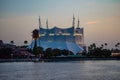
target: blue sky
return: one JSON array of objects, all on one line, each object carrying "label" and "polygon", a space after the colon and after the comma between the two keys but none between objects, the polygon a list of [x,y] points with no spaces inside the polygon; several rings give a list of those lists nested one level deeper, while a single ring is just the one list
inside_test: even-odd
[{"label": "blue sky", "polygon": [[118,37],[120,28],[120,0],[0,0],[0,39],[4,40],[5,42],[9,42],[10,40],[14,40],[17,45],[22,45],[24,40],[28,40],[30,44],[31,38],[31,31],[36,28],[38,28],[38,17],[41,16],[41,21],[44,28],[45,26],[45,20],[48,19],[49,21],[49,26],[51,27],[55,26],[62,27],[70,27],[72,23],[72,15],[74,14],[76,19],[76,23],[78,17],[80,18],[81,26],[84,27],[85,31],[85,42],[88,46],[91,43],[95,42],[99,44],[107,42],[111,44],[109,45],[112,45],[117,42],[120,42],[120,38]]},{"label": "blue sky", "polygon": [[87,14],[88,16],[87,12],[93,12],[91,11],[98,12],[99,12],[103,10],[104,12],[108,11],[108,12],[115,8],[115,4],[117,9],[118,8],[119,9],[116,4],[118,4],[119,6],[120,0],[83,0],[85,1],[81,0],[0,0],[0,13],[1,13],[0,17],[7,17],[5,16],[9,17],[13,16],[30,15],[43,14],[47,15],[54,14],[52,15],[56,14],[60,15],[60,11],[63,15],[70,13],[71,15],[71,13],[75,13],[79,14],[79,13],[83,14]]}]

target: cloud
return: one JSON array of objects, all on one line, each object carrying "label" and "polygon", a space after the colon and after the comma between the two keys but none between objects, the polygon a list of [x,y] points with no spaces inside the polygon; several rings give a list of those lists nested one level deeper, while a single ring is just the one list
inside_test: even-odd
[{"label": "cloud", "polygon": [[98,23],[100,21],[89,21],[85,24],[89,24],[89,25]]},{"label": "cloud", "polygon": [[116,15],[118,16],[114,16],[114,18],[119,19],[120,19],[120,15]]}]

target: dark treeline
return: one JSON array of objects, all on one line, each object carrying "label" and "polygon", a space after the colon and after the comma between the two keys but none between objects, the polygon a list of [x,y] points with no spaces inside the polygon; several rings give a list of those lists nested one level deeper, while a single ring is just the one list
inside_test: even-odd
[{"label": "dark treeline", "polygon": [[[21,55],[21,51],[17,48],[7,47],[3,47],[1,48],[0,49],[0,59],[10,59],[15,58],[13,59],[18,58],[23,58],[21,59],[26,58],[29,56],[27,55],[23,55],[25,54]],[[27,49],[26,48],[26,52],[33,52],[31,50]]]},{"label": "dark treeline", "polygon": [[59,56],[63,56],[74,55],[73,52],[72,52],[68,50],[64,50],[66,49],[62,50],[55,48],[57,49],[48,48],[45,50],[41,47],[37,47],[33,49],[33,53],[34,53],[36,57],[47,58],[51,58]]},{"label": "dark treeline", "polygon": [[[42,47],[34,47],[33,50],[27,48],[27,45],[25,45],[23,46],[16,47],[16,46],[9,47],[5,47],[5,46],[0,48],[0,59],[4,59],[17,58],[29,58],[32,56],[26,55],[20,55],[20,56],[18,55],[22,53],[19,53],[22,51],[20,51],[22,48],[23,52],[28,53],[28,52],[34,55],[33,57],[44,58],[48,59],[49,58],[54,58],[59,56],[63,56],[74,55],[73,52],[72,52],[68,50],[67,50],[63,49],[65,50],[56,49],[48,48],[44,50]],[[103,44],[99,47],[98,48],[95,43],[91,44],[88,48],[88,51],[85,51],[75,54],[78,55],[86,57],[111,57],[111,54],[114,53],[120,53],[119,46],[120,44],[114,45],[117,47],[114,49],[107,49],[106,46],[107,48],[107,43]],[[119,57],[120,57],[120,55],[116,56]],[[23,50],[24,49],[26,50]]]},{"label": "dark treeline", "polygon": [[[65,50],[56,49],[48,48],[45,50],[41,47],[37,47],[34,49],[32,50],[25,47],[27,46],[22,46],[19,48],[25,49],[25,53],[27,52],[28,54],[28,52],[36,56],[32,56],[34,58],[53,58],[59,56],[63,56],[74,55],[71,51],[67,50],[63,49]],[[31,56],[24,54],[22,56],[20,52],[21,52],[19,49],[15,48],[14,49],[11,47],[4,47],[0,48],[0,59],[9,59],[14,58],[14,59],[18,58],[16,59],[20,58],[19,59],[27,58],[31,58]]]},{"label": "dark treeline", "polygon": [[[106,42],[105,44],[101,44],[100,48],[99,46],[98,48],[94,42],[93,44],[91,44],[88,48],[88,52],[85,52],[82,54],[88,57],[110,57],[112,53],[120,53],[120,50],[117,48],[119,44],[117,42],[117,45],[116,49],[108,49],[106,48],[108,44]],[[119,55],[118,57],[120,57]]]},{"label": "dark treeline", "polygon": [[6,47],[2,47],[4,48],[0,48],[0,59],[4,58],[5,59],[11,58],[11,56],[13,52],[12,53],[12,48]]},{"label": "dark treeline", "polygon": [[[92,44],[88,47],[88,51],[84,51],[76,54],[76,55],[80,55],[86,57],[111,57],[111,54],[114,53],[120,53],[120,50],[118,48],[118,44],[116,48],[117,49],[108,49],[106,48],[108,44],[107,43],[103,44],[99,47],[98,48],[94,42],[93,44]],[[48,48],[45,50],[41,47],[37,47],[33,49],[33,53],[37,56],[36,57],[40,56],[42,58],[51,58],[59,56],[63,56],[74,55],[71,51],[67,50],[63,50],[57,49]],[[119,57],[120,57],[120,56],[116,56]]]}]

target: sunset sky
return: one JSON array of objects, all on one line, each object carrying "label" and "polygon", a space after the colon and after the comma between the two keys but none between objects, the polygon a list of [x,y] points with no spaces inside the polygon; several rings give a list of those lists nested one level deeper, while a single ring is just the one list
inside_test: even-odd
[{"label": "sunset sky", "polygon": [[120,42],[120,0],[0,0],[0,40],[2,40],[6,43],[8,43],[12,40],[14,41],[16,45],[22,45],[24,44],[24,40],[27,40],[29,43],[30,44],[32,39],[31,35],[33,35],[31,33],[33,29],[38,28],[38,21],[39,15],[41,18],[42,25],[45,29],[46,25],[46,19],[48,19],[49,24],[49,28],[51,28],[55,26],[61,27],[62,28],[71,27],[72,23],[72,19],[73,15],[74,14],[76,22],[76,27],[77,25],[77,20],[79,17],[81,27],[84,27],[85,33],[84,32],[85,38],[85,44],[88,45],[92,43],[96,43],[98,45],[106,43],[108,43],[109,48],[114,47],[115,43]]}]

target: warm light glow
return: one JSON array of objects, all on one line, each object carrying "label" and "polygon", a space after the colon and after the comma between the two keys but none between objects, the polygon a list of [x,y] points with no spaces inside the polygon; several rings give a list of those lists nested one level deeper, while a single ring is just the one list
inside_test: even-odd
[{"label": "warm light glow", "polygon": [[82,34],[75,33],[74,36],[82,36]]},{"label": "warm light glow", "polygon": [[88,24],[89,25],[98,23],[98,21],[90,21],[85,24]]},{"label": "warm light glow", "polygon": [[51,33],[48,35],[52,36],[56,35]]}]

